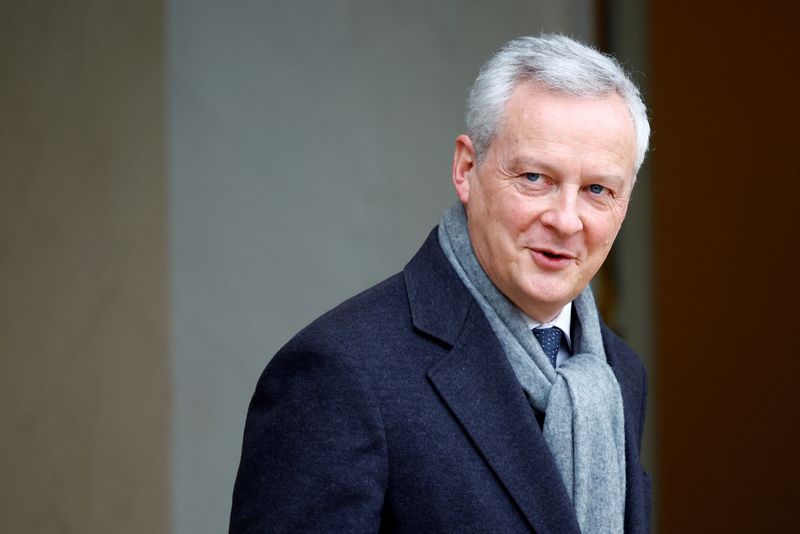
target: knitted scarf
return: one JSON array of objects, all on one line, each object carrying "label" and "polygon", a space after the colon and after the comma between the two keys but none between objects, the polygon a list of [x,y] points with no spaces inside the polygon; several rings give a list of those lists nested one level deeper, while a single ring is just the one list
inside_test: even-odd
[{"label": "knitted scarf", "polygon": [[441,247],[457,274],[481,307],[532,406],[546,415],[543,427],[543,434],[574,507],[581,531],[585,533],[623,533],[625,502],[625,480],[624,421],[621,392],[613,372],[607,363],[601,336],[599,320],[591,290],[589,286],[572,302],[580,322],[573,341],[573,355],[555,370],[515,306],[492,283],[478,262],[471,245],[464,208],[459,202],[443,214],[438,233]]}]

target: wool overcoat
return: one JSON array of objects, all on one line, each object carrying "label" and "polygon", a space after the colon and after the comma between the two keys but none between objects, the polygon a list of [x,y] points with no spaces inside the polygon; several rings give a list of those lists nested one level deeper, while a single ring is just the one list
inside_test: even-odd
[{"label": "wool overcoat", "polygon": [[[301,331],[271,360],[258,382],[247,416],[241,461],[234,489],[230,528],[231,533],[329,532],[344,533],[390,532],[405,533],[578,533],[579,529],[573,507],[542,434],[540,423],[481,309],[443,255],[435,228],[417,254],[398,274],[338,306]],[[649,532],[651,491],[649,477],[642,469],[639,456],[646,402],[645,368],[631,349],[605,326],[601,325],[607,359],[622,390],[625,422],[626,484],[625,532]]]}]

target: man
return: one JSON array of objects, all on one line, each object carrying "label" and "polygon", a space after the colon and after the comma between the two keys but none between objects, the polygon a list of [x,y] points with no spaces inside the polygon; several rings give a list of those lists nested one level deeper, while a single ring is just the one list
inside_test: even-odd
[{"label": "man", "polygon": [[468,98],[467,134],[457,137],[452,177],[460,203],[449,210],[404,271],[339,306],[304,329],[275,356],[260,379],[248,412],[241,463],[233,496],[231,532],[643,532],[649,529],[650,484],[638,461],[646,398],[646,378],[640,359],[600,321],[588,284],[606,257],[623,221],[637,172],[647,149],[649,125],[638,91],[614,60],[565,37],[548,35],[511,41],[485,64]]}]

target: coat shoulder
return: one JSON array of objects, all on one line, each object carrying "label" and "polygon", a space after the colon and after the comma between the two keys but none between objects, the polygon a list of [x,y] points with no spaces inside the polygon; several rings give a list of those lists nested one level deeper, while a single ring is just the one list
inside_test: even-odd
[{"label": "coat shoulder", "polygon": [[294,336],[280,352],[290,351],[299,349],[322,353],[358,353],[372,346],[379,346],[381,339],[388,335],[396,336],[399,331],[407,331],[412,321],[403,276],[399,273],[346,300],[313,321]]},{"label": "coat shoulder", "polygon": [[601,331],[604,347],[607,357],[609,363],[618,375],[622,373],[626,379],[638,384],[643,388],[647,385],[642,382],[646,377],[646,373],[644,365],[638,354],[618,335],[605,324],[601,322]]}]

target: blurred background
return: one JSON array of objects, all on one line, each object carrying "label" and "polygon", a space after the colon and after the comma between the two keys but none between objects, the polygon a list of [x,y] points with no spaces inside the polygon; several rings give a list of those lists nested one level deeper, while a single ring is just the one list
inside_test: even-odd
[{"label": "blurred background", "polygon": [[656,524],[659,532],[782,532],[796,529],[798,392],[797,305],[798,98],[797,2],[781,1],[718,4],[672,0],[335,1],[87,0],[73,2],[2,0],[0,9],[0,523],[3,533],[224,533],[248,401],[266,361],[302,326],[342,300],[400,270],[455,198],[450,183],[450,161],[468,89],[483,61],[507,40],[523,34],[562,31],[615,54],[643,87],[653,121],[652,153],[640,176],[622,235],[596,284],[607,318],[642,356],[650,370],[650,403],[643,461],[656,480]]}]

